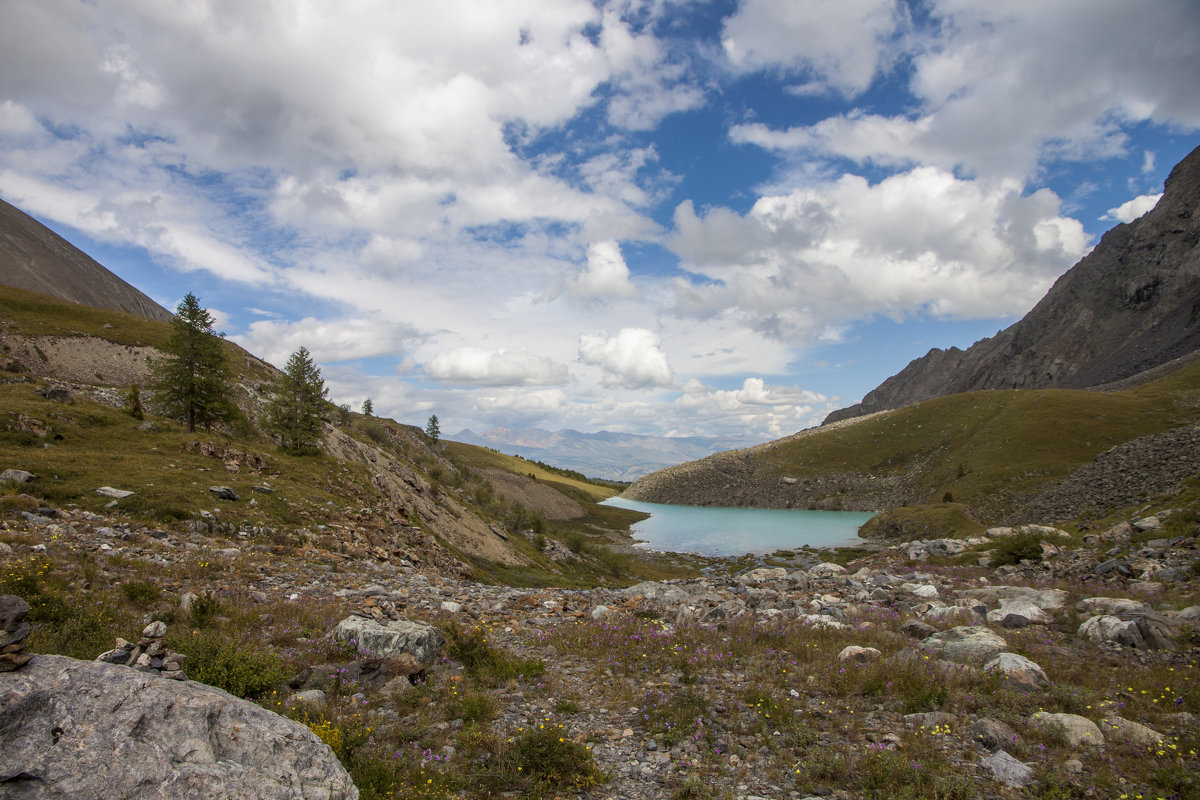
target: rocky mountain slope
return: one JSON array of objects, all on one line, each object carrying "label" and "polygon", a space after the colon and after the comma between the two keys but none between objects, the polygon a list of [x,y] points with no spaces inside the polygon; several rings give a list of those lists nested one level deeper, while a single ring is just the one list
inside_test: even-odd
[{"label": "rocky mountain slope", "polygon": [[960,392],[987,389],[1090,388],[1127,379],[1153,367],[1200,351],[1200,151],[1198,147],[1174,168],[1165,183],[1163,196],[1155,208],[1134,222],[1119,225],[1107,232],[1092,252],[1061,277],[1042,300],[1023,319],[993,337],[978,342],[966,350],[934,349],[867,394],[861,403],[831,413],[825,422],[832,422]]},{"label": "rocky mountain slope", "polygon": [[160,321],[170,321],[171,313],[49,229],[9,203],[0,200],[0,285],[12,286],[84,305],[121,311]]}]

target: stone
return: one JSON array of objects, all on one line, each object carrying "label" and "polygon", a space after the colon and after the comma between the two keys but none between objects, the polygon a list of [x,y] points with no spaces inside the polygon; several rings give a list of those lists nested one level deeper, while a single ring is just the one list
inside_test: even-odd
[{"label": "stone", "polygon": [[1127,598],[1103,597],[1092,597],[1081,600],[1075,604],[1075,610],[1082,614],[1093,615],[1109,615],[1114,616],[1144,613],[1150,609],[1140,601]]},{"label": "stone", "polygon": [[851,645],[844,648],[837,656],[837,661],[851,661],[857,663],[868,663],[879,657],[881,653],[878,649],[871,647],[866,647]]},{"label": "stone", "polygon": [[1077,636],[1099,642],[1112,642],[1140,649],[1145,649],[1145,643],[1138,630],[1136,622],[1109,615],[1096,615],[1085,620],[1077,630]]},{"label": "stone", "polygon": [[199,600],[199,596],[192,592],[185,592],[180,596],[179,610],[185,614],[190,614],[195,603]]},{"label": "stone", "polygon": [[424,623],[408,620],[395,620],[383,622],[351,615],[339,622],[331,634],[333,640],[353,643],[360,651],[375,657],[386,658],[408,654],[427,667],[433,664],[440,650],[445,644],[445,638],[437,628]]},{"label": "stone", "polygon": [[16,631],[22,624],[31,607],[24,599],[15,595],[2,595],[0,599],[0,631],[9,632]]},{"label": "stone", "polygon": [[5,469],[0,475],[0,483],[26,483],[37,479],[38,476],[33,473],[24,470],[14,469]]},{"label": "stone", "polygon": [[1093,722],[1082,716],[1066,713],[1059,713],[1037,712],[1030,718],[1035,727],[1051,730],[1061,735],[1068,746],[1075,747],[1086,745],[1102,747],[1106,741],[1099,727]]},{"label": "stone", "polygon": [[1012,746],[1020,742],[1020,737],[1011,727],[999,720],[985,717],[978,719],[971,723],[966,732],[966,738],[979,744],[989,751],[995,751],[1006,746]]},{"label": "stone", "polygon": [[1004,676],[1005,684],[1029,690],[1036,690],[1048,687],[1051,683],[1045,673],[1039,665],[1026,657],[1010,652],[1003,652],[985,664],[983,669],[984,673],[998,672]]},{"label": "stone", "polygon": [[844,567],[838,564],[830,562],[822,562],[808,569],[809,572],[820,577],[826,577],[841,574],[846,571]]},{"label": "stone", "polygon": [[1131,521],[1132,527],[1139,531],[1154,531],[1159,529],[1162,523],[1161,519],[1156,516],[1148,516]]},{"label": "stone", "polygon": [[747,584],[754,584],[783,579],[787,576],[787,570],[783,568],[756,568],[737,576],[736,580],[740,583]]},{"label": "stone", "polygon": [[215,688],[194,682],[174,681],[121,667],[40,654],[19,671],[0,675],[0,693],[5,711],[5,736],[0,738],[0,784],[14,790],[19,783],[21,796],[49,800],[90,797],[135,797],[139,800],[254,798],[258,800],[357,800],[359,793],[329,747],[305,726]]},{"label": "stone", "polygon": [[239,500],[239,496],[234,489],[228,486],[213,486],[209,488],[209,492],[219,499],[231,501],[235,501]]},{"label": "stone", "polygon": [[925,622],[915,619],[910,619],[902,624],[899,630],[906,635],[916,639],[924,639],[936,633],[937,629]]},{"label": "stone", "polygon": [[1138,747],[1152,747],[1162,744],[1164,740],[1163,735],[1145,725],[1113,715],[1101,719],[1100,726],[1109,742],[1122,741]]},{"label": "stone", "polygon": [[999,608],[990,611],[986,614],[988,622],[1001,622],[1008,614],[1015,614],[1025,618],[1029,623],[1038,624],[1047,624],[1052,621],[1051,616],[1041,607],[1029,598],[1016,598],[1014,599],[1001,599]]},{"label": "stone", "polygon": [[109,486],[102,486],[97,489],[95,493],[116,499],[123,499],[127,497],[132,496],[135,492],[117,489]]},{"label": "stone", "polygon": [[440,610],[447,613],[456,614],[462,611],[462,604],[454,601],[442,601],[440,604]]},{"label": "stone", "polygon": [[986,662],[1007,649],[1007,641],[985,627],[977,626],[960,626],[931,635],[920,643],[922,649],[942,656],[950,660],[981,664]]},{"label": "stone", "polygon": [[165,622],[160,620],[152,622],[145,626],[141,635],[149,638],[160,638],[165,636],[167,628]]},{"label": "stone", "polygon": [[1016,759],[1003,750],[999,750],[979,762],[990,770],[996,780],[1011,788],[1022,788],[1034,782],[1033,768]]}]

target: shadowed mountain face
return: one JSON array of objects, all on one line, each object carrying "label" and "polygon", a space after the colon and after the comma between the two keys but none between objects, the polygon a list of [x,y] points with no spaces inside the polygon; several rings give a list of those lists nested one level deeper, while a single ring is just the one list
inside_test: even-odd
[{"label": "shadowed mountain face", "polygon": [[829,414],[827,423],[912,404],[932,398],[981,389],[1092,388],[1131,378],[1154,367],[1200,352],[1200,170],[1199,147],[1176,166],[1165,183],[1164,195],[1155,208],[1134,222],[1117,226],[1105,234],[1094,250],[1060,278],[1042,300],[1023,319],[993,337],[981,340],[965,351],[933,349],[866,395],[861,403]]},{"label": "shadowed mountain face", "polygon": [[0,283],[84,305],[127,312],[155,320],[168,321],[173,317],[171,313],[46,227],[12,205],[0,200]]}]

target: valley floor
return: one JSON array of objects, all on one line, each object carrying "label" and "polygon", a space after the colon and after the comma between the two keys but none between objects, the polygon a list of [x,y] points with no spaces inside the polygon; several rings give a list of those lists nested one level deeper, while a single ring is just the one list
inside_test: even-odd
[{"label": "valley floor", "polygon": [[[240,655],[222,668],[266,706],[305,722],[335,749],[366,797],[771,798],[1200,797],[1200,677],[1197,672],[1197,536],[1147,542],[1120,529],[1097,546],[1064,547],[1046,561],[993,570],[913,561],[909,546],[887,549],[844,567],[828,563],[590,590],[489,586],[321,551],[288,552],[264,542],[210,539],[202,532],[149,530],[81,511],[18,513],[0,527],[0,594],[24,594],[42,617],[28,647],[91,658],[153,617],[169,621],[168,645],[189,656],[188,671],[200,678],[207,646]],[[421,683],[396,682],[375,662],[340,651],[324,638],[338,620],[350,614],[429,621],[447,631],[451,645]],[[208,615],[178,609],[185,592],[203,599]],[[64,619],[49,612],[62,601],[78,609]],[[89,627],[84,606],[109,610]],[[255,685],[246,667],[277,679]],[[524,749],[536,735],[543,749]]]}]

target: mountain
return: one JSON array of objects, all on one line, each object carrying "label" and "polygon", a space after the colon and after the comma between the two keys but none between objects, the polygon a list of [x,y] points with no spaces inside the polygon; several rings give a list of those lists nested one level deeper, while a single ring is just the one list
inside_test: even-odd
[{"label": "mountain", "polygon": [[673,465],[702,458],[719,451],[750,446],[756,441],[743,437],[657,437],[604,431],[585,433],[569,429],[553,432],[538,428],[522,430],[500,427],[481,435],[467,429],[454,436],[455,441],[489,447],[509,455],[518,455],[533,461],[540,461],[579,472],[590,477],[621,481],[632,481],[657,470]]},{"label": "mountain", "polygon": [[1175,166],[1164,185],[1164,194],[1155,208],[1131,223],[1119,224],[1105,234],[1092,252],[1059,278],[1044,298],[1021,320],[993,337],[983,339],[966,349],[933,349],[866,395],[861,403],[831,413],[824,422],[829,423],[956,393],[984,389],[1095,388],[1137,377],[1156,367],[1200,353],[1200,162],[1199,147]]},{"label": "mountain", "polygon": [[129,313],[155,320],[170,321],[172,314],[136,288],[127,283],[54,232],[12,205],[0,199],[0,284],[14,287],[83,305]]}]

